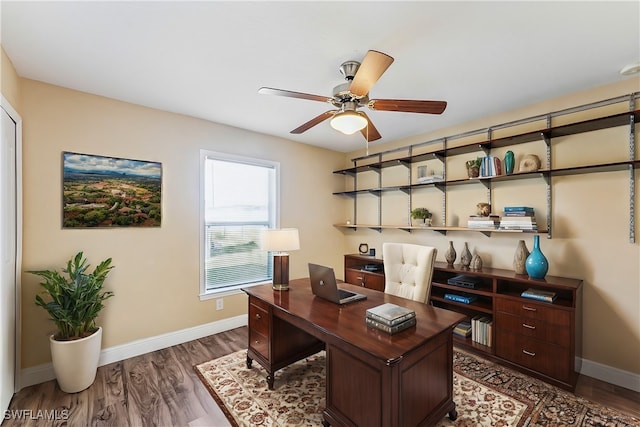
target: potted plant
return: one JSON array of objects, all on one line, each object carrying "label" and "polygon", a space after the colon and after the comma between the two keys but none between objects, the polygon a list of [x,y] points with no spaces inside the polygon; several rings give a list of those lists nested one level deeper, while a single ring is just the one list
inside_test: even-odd
[{"label": "potted plant", "polygon": [[466,166],[469,179],[470,178],[474,178],[479,177],[480,169],[482,162],[482,157],[478,157],[474,160],[470,160],[466,162]]},{"label": "potted plant", "polygon": [[57,333],[50,336],[50,343],[53,367],[61,390],[70,393],[82,391],[91,385],[95,379],[101,347],[102,328],[96,325],[96,318],[104,307],[103,301],[115,295],[110,291],[103,291],[103,284],[108,274],[113,267],[111,258],[104,260],[90,274],[88,271],[89,265],[81,252],[67,262],[67,266],[61,270],[66,276],[54,270],[28,271],[45,279],[40,284],[44,290],[35,297],[35,303],[46,310],[57,327]]},{"label": "potted plant", "polygon": [[416,208],[411,211],[412,225],[426,226],[430,226],[431,224],[432,213],[426,208],[420,207],[421,208]]}]

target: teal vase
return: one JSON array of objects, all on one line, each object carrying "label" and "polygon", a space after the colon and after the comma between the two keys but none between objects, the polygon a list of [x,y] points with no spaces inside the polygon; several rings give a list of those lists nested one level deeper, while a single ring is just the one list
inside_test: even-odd
[{"label": "teal vase", "polygon": [[530,277],[536,279],[543,279],[548,271],[548,261],[540,249],[539,236],[535,234],[534,239],[533,250],[526,259],[525,266],[527,272]]},{"label": "teal vase", "polygon": [[515,159],[514,153],[511,151],[507,151],[505,154],[504,161],[505,173],[509,175],[513,173],[514,169]]}]

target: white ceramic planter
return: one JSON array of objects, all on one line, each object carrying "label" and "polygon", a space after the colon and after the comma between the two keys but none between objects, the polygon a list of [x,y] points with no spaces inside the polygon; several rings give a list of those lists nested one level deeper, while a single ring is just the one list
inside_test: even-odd
[{"label": "white ceramic planter", "polygon": [[52,357],[52,362],[58,383],[62,391],[69,393],[74,393],[79,392],[87,388],[94,382],[97,370],[101,348],[102,329],[100,326],[95,333],[88,337],[72,341],[57,341],[50,337],[50,345]]}]

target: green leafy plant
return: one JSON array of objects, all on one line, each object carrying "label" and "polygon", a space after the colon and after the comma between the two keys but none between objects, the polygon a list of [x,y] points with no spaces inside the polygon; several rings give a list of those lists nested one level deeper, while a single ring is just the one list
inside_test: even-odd
[{"label": "green leafy plant", "polygon": [[466,164],[466,165],[468,169],[473,168],[480,168],[481,166],[482,161],[482,157],[477,157],[476,159],[467,161]]},{"label": "green leafy plant", "polygon": [[[30,273],[41,277],[45,280],[39,284],[45,289],[35,297],[35,303],[47,311],[51,319],[56,325],[58,333],[53,337],[57,340],[73,340],[86,337],[94,333],[97,329],[95,321],[100,311],[104,308],[103,301],[115,295],[110,291],[103,291],[103,284],[108,274],[113,267],[111,257],[103,261],[89,274],[88,270],[89,266],[81,251],[70,260],[62,271],[66,276],[55,270],[28,271]],[[47,302],[41,295],[49,296]]]},{"label": "green leafy plant", "polygon": [[427,219],[432,217],[432,213],[426,208],[416,208],[411,211],[411,217],[414,219]]}]

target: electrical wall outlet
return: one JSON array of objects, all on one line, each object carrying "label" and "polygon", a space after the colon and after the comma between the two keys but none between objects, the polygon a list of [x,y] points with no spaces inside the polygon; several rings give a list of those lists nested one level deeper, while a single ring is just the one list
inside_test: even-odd
[{"label": "electrical wall outlet", "polygon": [[217,299],[216,302],[216,310],[222,310],[224,307],[224,300],[222,299]]}]

